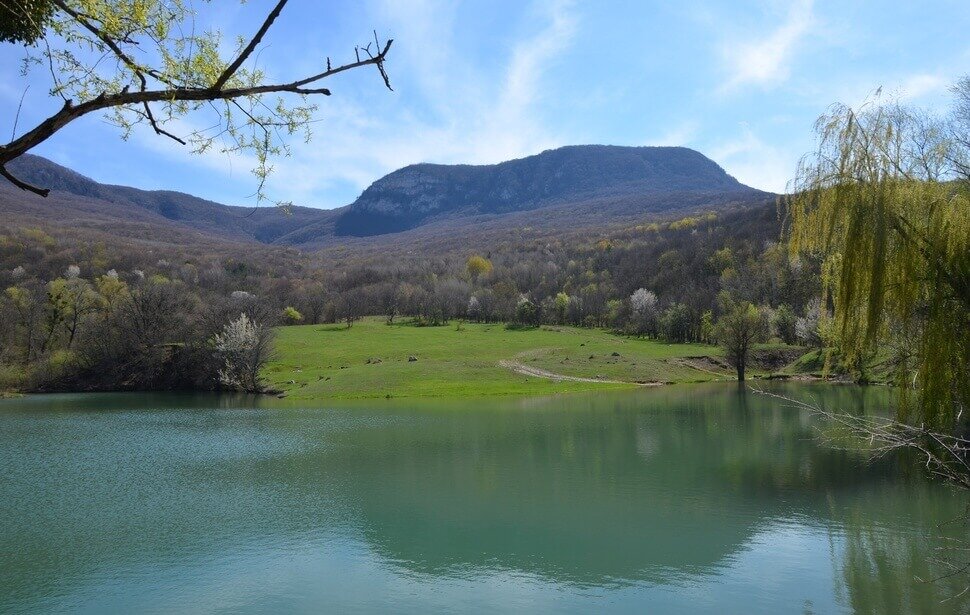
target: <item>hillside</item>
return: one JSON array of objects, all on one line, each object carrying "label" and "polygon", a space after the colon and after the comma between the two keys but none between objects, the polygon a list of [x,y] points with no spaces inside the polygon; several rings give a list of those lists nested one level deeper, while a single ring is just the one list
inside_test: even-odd
[{"label": "hillside", "polygon": [[305,207],[294,207],[287,215],[275,207],[240,207],[228,206],[172,190],[152,191],[100,183],[39,156],[25,155],[8,165],[13,173],[29,182],[50,188],[52,194],[46,199],[23,192],[4,182],[0,187],[0,210],[6,218],[23,217],[41,224],[46,220],[53,224],[82,224],[96,226],[122,225],[121,234],[130,222],[135,221],[161,231],[165,235],[203,235],[234,241],[253,241],[270,244],[280,237],[308,224],[333,217],[336,212]]},{"label": "hillside", "polygon": [[[312,249],[330,246],[425,242],[430,238],[447,242],[485,232],[501,237],[525,227],[553,233],[578,227],[599,228],[661,216],[760,204],[772,196],[743,185],[702,154],[686,148],[660,147],[572,146],[490,166],[413,164],[375,181],[352,205],[332,210],[295,206],[287,215],[273,207],[240,207],[224,205],[176,191],[149,191],[123,186],[103,184],[38,156],[25,156],[10,164],[12,172],[28,181],[53,189],[47,200],[0,184],[0,213],[9,225],[65,226],[108,230],[121,237],[183,244],[198,241],[254,242]],[[530,214],[542,208],[542,218]]]},{"label": "hillside", "polygon": [[[412,229],[434,220],[489,214],[500,215],[533,210],[564,203],[627,202],[667,195],[665,211],[681,210],[685,194],[732,195],[756,193],[730,176],[714,162],[694,150],[677,147],[629,147],[588,145],[565,147],[524,158],[491,165],[412,165],[391,173],[372,184],[337,220],[334,230],[338,236],[369,236]],[[595,209],[607,222],[611,209],[600,207]]]}]

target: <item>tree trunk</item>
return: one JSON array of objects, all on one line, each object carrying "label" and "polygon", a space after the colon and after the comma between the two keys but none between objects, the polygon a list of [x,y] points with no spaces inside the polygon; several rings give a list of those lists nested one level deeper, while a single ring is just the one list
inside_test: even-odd
[{"label": "tree trunk", "polygon": [[739,382],[744,382],[745,378],[745,361],[739,361],[736,366],[737,372],[737,378]]}]

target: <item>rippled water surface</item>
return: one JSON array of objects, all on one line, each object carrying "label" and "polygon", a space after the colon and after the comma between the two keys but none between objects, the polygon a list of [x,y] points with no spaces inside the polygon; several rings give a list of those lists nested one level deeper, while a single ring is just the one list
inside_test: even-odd
[{"label": "rippled water surface", "polygon": [[[959,516],[967,503],[962,496],[926,482],[920,473],[897,458],[868,462],[856,453],[819,445],[815,420],[805,414],[731,385],[690,385],[618,394],[468,402],[377,402],[308,408],[263,399],[139,394],[44,396],[0,402],[0,613],[74,612],[550,612],[708,613],[967,612],[968,597],[951,598],[963,585],[919,582],[940,572],[929,561],[942,543],[939,524]],[[784,391],[848,411],[875,412],[891,399],[888,390],[793,385]]]}]

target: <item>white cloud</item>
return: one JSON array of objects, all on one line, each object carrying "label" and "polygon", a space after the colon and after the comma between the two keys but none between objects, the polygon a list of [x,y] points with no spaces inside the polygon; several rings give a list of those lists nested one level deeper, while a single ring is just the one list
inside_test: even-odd
[{"label": "white cloud", "polygon": [[730,174],[744,184],[763,190],[780,193],[784,192],[789,181],[793,177],[797,163],[797,149],[784,149],[771,145],[760,138],[746,123],[741,123],[740,135],[733,139],[714,144],[706,150],[710,158],[719,164]]},{"label": "white cloud", "polygon": [[910,75],[901,79],[897,85],[891,89],[891,93],[895,94],[900,101],[909,101],[937,95],[944,93],[955,79],[938,74],[929,74],[925,73]]},{"label": "white cloud", "polygon": [[664,132],[645,140],[645,145],[654,146],[687,146],[696,138],[699,128],[699,123],[691,119],[669,127]]},{"label": "white cloud", "polygon": [[389,2],[381,9],[394,17],[397,27],[415,40],[435,40],[432,51],[423,46],[405,59],[419,77],[422,99],[432,110],[432,120],[412,121],[402,126],[396,143],[384,148],[384,163],[397,166],[422,161],[447,162],[492,163],[529,154],[559,144],[557,139],[549,135],[536,108],[540,102],[545,70],[571,43],[577,27],[570,1],[553,0],[536,3],[535,10],[543,27],[515,42],[498,75],[462,61],[451,40],[453,15],[449,9],[454,3],[419,2],[415,11],[410,4],[405,10],[399,2]]},{"label": "white cloud", "polygon": [[728,79],[721,86],[721,93],[734,91],[745,85],[771,86],[786,81],[790,74],[790,64],[798,43],[810,32],[815,22],[813,10],[813,0],[797,0],[791,6],[783,22],[773,31],[766,36],[753,32],[748,32],[744,41],[734,41],[723,46],[722,54],[729,71]]},{"label": "white cloud", "polygon": [[[396,57],[391,70],[392,80],[406,83],[410,90],[387,95],[393,102],[384,114],[373,111],[373,88],[357,95],[371,98],[357,100],[345,89],[335,91],[335,96],[320,101],[320,123],[314,126],[315,137],[310,143],[292,142],[292,157],[273,160],[275,169],[266,186],[270,197],[306,206],[333,207],[347,204],[360,191],[380,176],[406,165],[421,162],[456,163],[494,163],[565,144],[545,129],[538,106],[542,99],[544,73],[574,37],[577,25],[570,1],[549,1],[536,4],[540,28],[515,41],[496,78],[494,60],[487,66],[470,65],[454,48],[454,3],[428,0],[406,4],[387,1],[377,11],[393,25]],[[241,182],[240,194],[249,194],[256,184],[249,172],[253,159],[211,151],[199,158],[204,164]],[[149,131],[141,131],[142,142],[159,151],[185,157],[184,148],[157,138]],[[343,201],[321,201],[321,194],[345,193],[355,191]]]},{"label": "white cloud", "polygon": [[821,108],[835,102],[844,104],[857,108],[876,99],[876,92],[881,91],[879,98],[884,101],[894,101],[942,110],[950,104],[948,88],[956,81],[959,71],[942,69],[934,72],[924,72],[909,74],[870,74],[856,75],[851,79],[841,79],[837,82],[822,85],[813,84],[802,92],[805,100]]}]

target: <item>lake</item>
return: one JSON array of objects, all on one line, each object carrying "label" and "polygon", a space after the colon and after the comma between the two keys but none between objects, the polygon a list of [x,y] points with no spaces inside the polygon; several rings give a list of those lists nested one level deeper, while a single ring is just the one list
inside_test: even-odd
[{"label": "lake", "polygon": [[[958,581],[925,583],[940,572],[929,560],[942,543],[941,532],[964,532],[959,524],[939,525],[962,515],[967,497],[927,481],[918,469],[896,457],[870,462],[857,452],[820,445],[826,427],[807,414],[731,384],[671,386],[625,393],[476,401],[379,401],[303,407],[271,398],[160,394],[52,395],[0,401],[0,612],[8,613],[553,612],[684,613],[958,613],[970,609],[967,595],[945,601],[964,587]],[[852,412],[877,412],[891,401],[892,390],[829,385],[775,385],[774,389]]]}]

